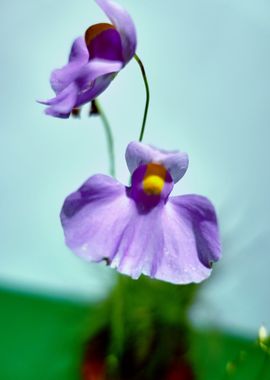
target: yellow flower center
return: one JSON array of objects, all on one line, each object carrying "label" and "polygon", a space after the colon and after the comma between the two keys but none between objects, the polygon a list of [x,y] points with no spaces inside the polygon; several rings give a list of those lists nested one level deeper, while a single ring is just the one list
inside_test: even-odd
[{"label": "yellow flower center", "polygon": [[143,182],[143,188],[144,192],[148,195],[160,195],[163,189],[165,181],[166,175],[166,170],[162,165],[152,163],[147,165],[147,167]]}]

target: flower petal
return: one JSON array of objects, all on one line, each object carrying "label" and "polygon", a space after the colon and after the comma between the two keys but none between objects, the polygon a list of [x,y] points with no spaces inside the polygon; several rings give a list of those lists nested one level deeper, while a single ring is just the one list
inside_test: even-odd
[{"label": "flower petal", "polygon": [[97,58],[90,61],[84,59],[80,60],[79,57],[75,58],[75,52],[71,61],[71,62],[62,68],[54,70],[51,75],[50,82],[53,89],[57,94],[62,91],[72,82],[78,79],[82,82],[81,87],[87,85],[98,77],[102,75],[119,71],[123,65],[122,61],[117,61],[102,59]]},{"label": "flower petal", "polygon": [[[54,107],[45,111],[48,115],[60,117],[64,118],[68,117],[74,107],[77,107],[93,99],[97,96],[95,81],[99,77],[101,77],[107,74],[117,72],[122,66],[122,62],[114,61],[110,61],[98,59],[94,59],[82,67],[78,68],[77,72],[72,74],[73,76],[71,83],[60,92],[54,98],[47,100],[40,100],[39,103]],[[113,78],[114,77],[109,76],[110,80],[105,81],[107,87]],[[99,90],[103,91],[105,87],[100,87]],[[88,95],[94,96],[92,98]],[[89,87],[89,90],[86,88]]]},{"label": "flower petal", "polygon": [[134,141],[129,144],[126,150],[126,159],[127,165],[131,174],[141,165],[153,162],[163,165],[170,173],[173,179],[174,183],[178,182],[184,175],[188,167],[188,156],[186,153],[177,151],[171,151],[160,150],[154,147],[138,142]]},{"label": "flower petal", "polygon": [[69,118],[70,114],[69,112],[67,113],[62,113],[58,111],[53,107],[47,107],[49,108],[45,109],[45,114],[47,114],[47,115],[59,118],[65,119]]},{"label": "flower petal", "polygon": [[106,259],[111,260],[117,251],[119,242],[122,238],[123,232],[130,218],[130,208],[129,206],[132,201],[127,197],[125,187],[115,180],[110,177],[103,175],[95,175],[83,184],[80,189],[72,194],[65,200],[61,213],[61,219],[65,234],[66,240],[66,244],[76,253],[87,260],[97,262]]},{"label": "flower petal", "polygon": [[[61,213],[61,221],[63,226],[66,239],[66,244],[77,254],[87,260],[97,262],[105,260],[120,272],[129,275],[134,278],[138,278],[145,267],[151,269],[153,256],[161,249],[159,235],[162,239],[162,230],[155,229],[153,234],[149,234],[149,229],[153,227],[157,227],[155,222],[158,218],[161,209],[157,207],[150,212],[145,214],[138,212],[135,202],[127,196],[125,187],[110,177],[102,175],[95,175],[85,182],[80,189],[72,194],[65,201]],[[161,229],[161,223],[157,224]],[[151,225],[154,221],[155,225]]]},{"label": "flower petal", "polygon": [[221,257],[221,246],[217,219],[214,207],[210,201],[205,197],[197,195],[186,195],[182,196],[170,197],[169,204],[185,221],[188,226],[193,230],[198,256],[203,265],[207,267],[211,267],[212,262],[218,261]]},{"label": "flower petal", "polygon": [[[78,107],[94,99],[102,93],[109,85],[114,78],[117,72],[121,70],[123,63],[119,61],[110,61],[98,59],[94,59],[89,62],[87,66],[83,69],[84,73],[80,77],[78,82],[80,87],[84,90],[79,92],[77,100],[76,107]],[[88,90],[86,87],[89,82],[92,82]],[[92,75],[94,70],[96,74],[102,74],[96,76]],[[89,69],[88,74],[86,73]]]},{"label": "flower petal", "polygon": [[78,107],[84,104],[89,102],[94,99],[98,96],[110,85],[111,81],[115,78],[115,74],[107,74],[97,78],[93,83],[93,85],[86,91],[84,91],[78,95],[77,101],[77,105]]},{"label": "flower petal", "polygon": [[132,19],[127,11],[118,4],[110,0],[96,0],[97,3],[102,9],[114,25],[118,31],[121,37],[122,44],[123,50],[123,57],[126,64],[130,59],[132,59],[135,53],[136,49],[137,42],[136,31],[135,26]]},{"label": "flower petal", "polygon": [[99,33],[96,37],[92,39],[88,46],[89,54],[91,59],[97,58],[115,61],[123,61],[123,56],[121,38],[119,32],[112,27],[108,29]]},{"label": "flower petal", "polygon": [[72,194],[65,201],[61,213],[61,219],[65,234],[67,245],[80,256],[88,260],[97,262],[105,260],[120,272],[136,279],[142,274],[158,279],[177,284],[199,283],[211,274],[211,263],[220,259],[220,246],[216,216],[213,206],[205,197],[190,195],[170,198],[165,206],[160,203],[155,207],[148,210],[140,210],[133,199],[129,198],[127,190],[124,186],[110,177],[102,175],[95,175],[83,184],[80,189]]},{"label": "flower petal", "polygon": [[50,106],[50,107],[45,110],[45,113],[49,115],[63,118],[67,118],[69,114],[75,105],[76,103],[78,89],[76,85],[72,82],[71,84],[55,97],[52,99],[45,101],[40,101],[40,103]]},{"label": "flower petal", "polygon": [[[128,275],[135,279],[139,278],[142,273],[154,278],[159,263],[157,258],[162,254],[164,246],[162,225],[161,221],[161,217],[163,206],[159,205],[146,212],[141,212],[135,207],[135,202],[133,202],[130,214],[130,219],[125,229],[118,247],[118,249],[110,265],[116,269],[121,273]],[[171,282],[170,278],[166,278],[165,281]]]},{"label": "flower petal", "polygon": [[78,62],[78,61],[84,64],[85,64],[88,62],[89,58],[89,53],[86,45],[85,38],[82,36],[81,36],[77,38],[73,43],[69,57],[69,62]]},{"label": "flower petal", "polygon": [[220,259],[220,246],[215,213],[212,205],[206,198],[194,195],[171,198],[165,206],[159,205],[147,213],[132,213],[131,219],[125,230],[121,243],[112,263],[120,272],[136,278],[142,273],[153,278],[177,284],[197,283],[207,278],[211,272],[211,262]]},{"label": "flower petal", "polygon": [[89,88],[89,84],[99,77],[104,75],[118,72],[122,68],[123,64],[121,61],[113,61],[101,59],[93,59],[86,65],[82,67],[79,73],[77,80],[78,86],[79,84],[80,89],[85,90],[88,86]]},{"label": "flower petal", "polygon": [[73,82],[82,66],[82,64],[74,63],[70,63],[68,64],[62,68],[54,70],[51,74],[50,81],[51,86],[57,95],[58,94],[60,93]]},{"label": "flower petal", "polygon": [[69,63],[63,67],[59,69],[54,70],[51,74],[50,80],[51,86],[56,93],[60,92],[65,88],[76,78],[81,67],[87,64],[89,59],[89,53],[85,41],[83,37],[78,37],[74,42],[72,46],[69,58]]}]

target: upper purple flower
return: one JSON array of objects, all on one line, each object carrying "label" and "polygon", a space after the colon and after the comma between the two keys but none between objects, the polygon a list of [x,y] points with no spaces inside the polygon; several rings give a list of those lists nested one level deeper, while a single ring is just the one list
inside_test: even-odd
[{"label": "upper purple flower", "polygon": [[55,98],[45,101],[40,101],[40,103],[50,106],[44,111],[49,115],[62,118],[68,118],[73,109],[77,108],[94,99],[106,89],[115,76],[134,56],[137,42],[135,26],[129,14],[122,7],[110,0],[95,0],[106,14],[113,24],[102,23],[94,25],[88,28],[84,36],[78,37],[73,43],[70,54],[68,64],[62,68],[54,70],[51,75],[50,81],[52,88],[56,94]]},{"label": "upper purple flower", "polygon": [[91,177],[75,192],[68,196],[64,203],[61,213],[61,220],[64,230],[67,245],[78,255],[90,261],[99,262],[103,260],[120,272],[130,276],[135,279],[144,274],[154,278],[177,284],[197,283],[210,276],[212,263],[221,257],[220,241],[216,216],[214,208],[208,199],[200,195],[169,196],[175,183],[181,179],[188,167],[188,157],[186,153],[161,151],[153,147],[132,141],[128,146],[126,152],[126,161],[132,177],[130,187],[126,187],[111,177],[99,174]]}]

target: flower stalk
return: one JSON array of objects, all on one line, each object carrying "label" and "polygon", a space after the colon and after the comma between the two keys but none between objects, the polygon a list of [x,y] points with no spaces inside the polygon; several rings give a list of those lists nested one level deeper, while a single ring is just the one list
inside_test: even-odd
[{"label": "flower stalk", "polygon": [[134,58],[139,65],[141,71],[145,86],[146,94],[146,100],[144,113],[142,125],[140,134],[139,138],[139,142],[141,142],[143,139],[145,128],[148,112],[149,105],[150,101],[150,91],[148,82],[144,66],[141,60],[136,53],[134,56]]},{"label": "flower stalk", "polygon": [[112,177],[115,177],[115,161],[114,144],[112,132],[108,119],[103,109],[100,104],[100,102],[96,99],[95,98],[92,102],[92,106],[95,110],[95,114],[99,115],[102,121],[104,127],[107,143],[109,158],[109,171]]}]

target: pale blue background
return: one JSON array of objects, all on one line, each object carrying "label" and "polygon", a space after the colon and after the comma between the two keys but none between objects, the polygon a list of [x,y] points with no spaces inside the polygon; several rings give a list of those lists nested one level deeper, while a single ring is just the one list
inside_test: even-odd
[{"label": "pale blue background", "polygon": [[[165,149],[182,149],[190,154],[190,167],[186,176],[175,188],[178,193],[199,193],[210,197],[217,208],[221,226],[224,257],[203,289],[200,300],[193,311],[193,319],[254,332],[263,321],[270,326],[269,277],[270,259],[269,202],[270,186],[269,169],[270,113],[269,109],[270,59],[270,3],[266,0],[185,0],[164,1],[158,0],[122,0],[122,4],[130,11],[137,25],[139,42],[138,53],[144,61],[148,73],[152,94],[151,105],[145,141]],[[0,276],[2,285],[78,299],[101,297],[113,280],[112,270],[96,265],[87,265],[75,257],[65,248],[58,216],[64,198],[94,172],[107,172],[108,163],[103,131],[99,119],[87,119],[86,110],[81,121],[53,119],[44,115],[42,106],[35,103],[35,99],[51,97],[48,79],[51,70],[65,63],[72,40],[93,23],[107,20],[92,0],[65,1],[45,0],[8,1],[1,0],[0,7],[1,71],[1,134],[0,161],[1,179],[0,202]],[[144,104],[144,88],[136,63],[132,61],[117,78],[101,99],[113,126],[117,152],[117,170],[119,179],[127,182],[128,174],[123,157],[127,143],[138,137]]]}]

